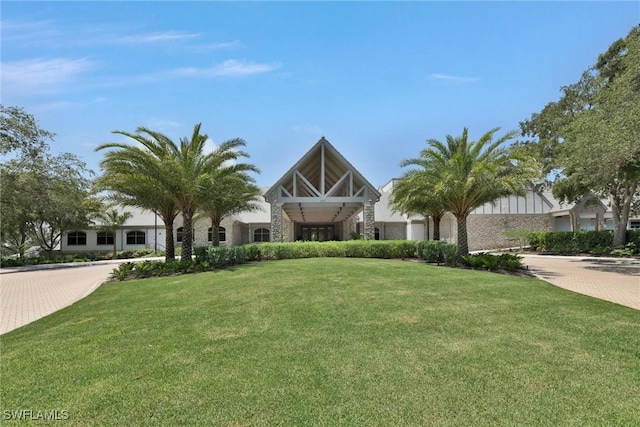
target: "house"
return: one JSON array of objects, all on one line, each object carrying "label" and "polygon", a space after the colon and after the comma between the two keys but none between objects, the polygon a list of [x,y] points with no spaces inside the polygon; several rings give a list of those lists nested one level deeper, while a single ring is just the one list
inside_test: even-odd
[{"label": "house", "polygon": [[[399,239],[428,240],[433,238],[433,221],[419,216],[410,216],[392,211],[389,207],[389,201],[397,179],[392,179],[377,189],[327,140],[323,137],[271,187],[263,189],[263,196],[254,202],[258,209],[224,218],[218,231],[221,245],[236,245],[254,242],[310,240],[348,240],[356,233],[369,240],[378,239],[384,240]],[[471,250],[505,247],[514,244],[506,234],[510,231],[522,230],[537,231],[565,231],[602,229],[611,228],[611,214],[603,202],[590,203],[587,197],[577,203],[562,204],[549,192],[539,192],[532,186],[525,195],[504,197],[475,209],[468,218],[468,243]],[[74,230],[63,236],[61,250],[68,252],[111,250],[115,237],[117,250],[146,248],[164,250],[165,230],[163,221],[152,213],[132,208],[125,208],[134,215],[114,236],[94,229]],[[194,221],[194,246],[207,245],[212,243],[212,228],[207,218]],[[440,223],[440,238],[455,244],[457,238],[457,221],[451,213],[446,213]],[[181,216],[174,223],[174,242],[178,245],[182,238]],[[629,228],[640,228],[640,219],[631,219]]]}]

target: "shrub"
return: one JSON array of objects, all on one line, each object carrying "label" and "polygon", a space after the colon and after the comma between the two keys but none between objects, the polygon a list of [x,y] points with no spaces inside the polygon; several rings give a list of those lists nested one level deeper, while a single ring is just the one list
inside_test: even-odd
[{"label": "shrub", "polygon": [[627,245],[632,252],[632,254],[640,254],[640,229],[632,229],[627,231],[626,239]]},{"label": "shrub", "polygon": [[[529,237],[529,243],[532,249],[550,253],[565,254],[588,253],[597,255],[610,254],[616,255],[619,251],[613,251],[613,234],[612,230],[583,231],[583,230],[574,232],[546,232],[532,233]],[[640,230],[627,230],[627,241],[635,246],[624,249],[633,251],[640,247]]]},{"label": "shrub", "polygon": [[127,279],[129,277],[134,266],[133,263],[123,263],[113,270],[111,274],[111,278],[116,280],[123,281]]},{"label": "shrub", "polygon": [[421,258],[428,262],[440,264],[441,263],[452,266],[456,265],[457,261],[457,246],[444,241],[426,241],[421,245],[422,249],[422,254]]},{"label": "shrub", "polygon": [[463,264],[474,269],[480,269],[492,271],[500,269],[511,271],[514,271],[522,268],[522,259],[516,255],[509,254],[495,255],[487,253],[476,253],[478,254],[473,254],[463,257]]},{"label": "shrub", "polygon": [[352,240],[343,242],[337,241],[315,242],[275,242],[259,243],[237,246],[226,246],[214,247],[210,246],[193,248],[197,263],[207,262],[213,268],[223,268],[230,265],[246,263],[252,261],[290,259],[318,257],[350,257],[373,258],[401,258],[414,257],[416,253],[416,241],[374,241]]},{"label": "shrub", "polygon": [[24,265],[24,260],[16,258],[2,258],[0,261],[0,267],[15,267]]},{"label": "shrub", "polygon": [[522,258],[516,255],[510,254],[501,254],[500,257],[499,264],[501,268],[510,271],[514,271],[522,269]]},{"label": "shrub", "polygon": [[143,278],[150,277],[155,274],[153,274],[154,267],[153,263],[148,261],[140,262],[134,264],[133,271],[133,276],[137,278]]},{"label": "shrub", "polygon": [[612,248],[613,242],[613,230],[600,230],[598,231],[578,231],[573,233],[573,238],[575,242],[575,246],[578,252],[592,253],[594,249],[602,253],[608,252]]}]

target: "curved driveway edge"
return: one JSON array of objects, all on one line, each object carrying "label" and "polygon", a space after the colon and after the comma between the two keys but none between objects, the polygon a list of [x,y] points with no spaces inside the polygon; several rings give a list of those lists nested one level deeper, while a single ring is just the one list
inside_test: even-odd
[{"label": "curved driveway edge", "polygon": [[636,309],[640,311],[640,260],[634,259],[556,256],[520,254],[523,258],[523,262],[535,276],[556,286],[582,294],[605,300]]}]

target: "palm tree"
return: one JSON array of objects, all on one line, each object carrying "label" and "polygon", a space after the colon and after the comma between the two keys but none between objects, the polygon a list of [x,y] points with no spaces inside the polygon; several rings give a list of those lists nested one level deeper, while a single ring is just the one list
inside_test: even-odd
[{"label": "palm tree", "polygon": [[201,188],[214,176],[220,178],[236,172],[259,171],[254,165],[242,163],[234,163],[237,159],[248,156],[245,152],[237,150],[246,144],[241,138],[233,139],[222,143],[209,153],[204,152],[205,144],[209,136],[200,133],[201,124],[197,124],[194,128],[191,138],[182,138],[179,145],[164,135],[140,126],[134,134],[117,130],[114,133],[126,136],[141,144],[143,148],[121,143],[112,143],[100,145],[97,150],[108,148],[116,149],[106,154],[121,164],[128,162],[129,169],[139,174],[147,176],[168,194],[182,214],[183,224],[182,253],[180,258],[184,261],[190,261],[192,257],[192,246],[193,238],[192,231],[193,217],[199,205],[203,202]]},{"label": "palm tree", "polygon": [[404,213],[410,215],[422,215],[427,222],[430,216],[434,223],[433,240],[440,240],[440,222],[445,213],[445,209],[440,200],[423,190],[428,187],[428,183],[424,183],[424,177],[415,170],[410,170],[403,175],[399,182],[394,185],[390,201],[390,205],[393,211]]},{"label": "palm tree", "polygon": [[253,203],[261,194],[261,189],[255,184],[255,180],[244,172],[238,172],[218,179],[214,177],[205,184],[202,189],[203,193],[203,202],[201,208],[202,216],[209,218],[211,222],[212,234],[212,246],[219,246],[219,228],[222,221],[226,216],[243,212],[257,209],[257,206]]},{"label": "palm tree", "polygon": [[98,219],[100,219],[102,223],[98,228],[98,230],[103,231],[112,235],[113,237],[113,254],[112,258],[115,259],[117,250],[116,241],[116,230],[125,224],[132,216],[131,212],[126,211],[121,213],[116,209],[113,208],[99,214],[98,215]]},{"label": "palm tree", "polygon": [[515,132],[508,133],[494,141],[493,136],[500,128],[495,128],[487,132],[477,141],[468,141],[468,129],[464,128],[462,135],[458,137],[447,135],[446,144],[434,139],[427,140],[428,147],[420,151],[419,157],[406,160],[401,163],[401,167],[412,166],[417,167],[413,173],[421,178],[414,181],[422,193],[433,197],[441,202],[443,207],[456,217],[458,237],[458,258],[468,255],[467,224],[467,216],[476,208],[504,196],[524,193],[531,180],[538,176],[539,168],[533,158],[527,156],[521,151],[501,146],[507,141],[515,136]]},{"label": "palm tree", "polygon": [[128,164],[120,162],[107,154],[101,164],[104,173],[94,182],[94,188],[99,191],[109,191],[109,200],[122,206],[137,207],[155,214],[165,223],[165,261],[175,260],[174,233],[174,223],[179,211],[173,200],[165,190],[161,188],[159,183],[151,177],[132,171]]}]

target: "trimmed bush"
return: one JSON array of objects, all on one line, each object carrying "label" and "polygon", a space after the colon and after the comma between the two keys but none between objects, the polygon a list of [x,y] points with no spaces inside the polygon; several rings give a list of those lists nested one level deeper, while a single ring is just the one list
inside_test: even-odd
[{"label": "trimmed bush", "polygon": [[417,244],[417,249],[422,249],[418,253],[419,257],[427,262],[455,266],[457,263],[457,246],[444,241],[424,241]]},{"label": "trimmed bush", "polygon": [[[557,254],[571,254],[586,253],[598,255],[610,254],[619,255],[621,250],[613,251],[613,230],[585,231],[573,232],[543,232],[531,233],[529,239],[529,244],[533,250]],[[627,230],[627,246],[622,250],[629,255],[637,253],[638,248],[640,248],[640,230]]]},{"label": "trimmed bush", "polygon": [[632,254],[640,254],[640,229],[634,229],[630,230],[627,230],[627,234],[626,236],[627,242],[627,246],[632,252]]},{"label": "trimmed bush", "polygon": [[412,258],[416,256],[416,241],[374,241],[353,240],[349,241],[305,242],[280,242],[257,243],[239,246],[201,247],[193,248],[197,263],[206,261],[214,268],[222,268],[229,265],[239,264],[251,261],[274,260],[319,257],[347,257],[370,258]]}]

